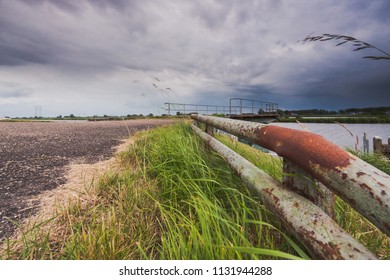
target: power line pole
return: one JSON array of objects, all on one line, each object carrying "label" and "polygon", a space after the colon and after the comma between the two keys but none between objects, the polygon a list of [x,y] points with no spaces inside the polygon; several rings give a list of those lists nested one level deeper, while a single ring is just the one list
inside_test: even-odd
[{"label": "power line pole", "polygon": [[35,118],[40,118],[42,113],[42,107],[40,106],[36,106],[34,107],[35,109]]}]

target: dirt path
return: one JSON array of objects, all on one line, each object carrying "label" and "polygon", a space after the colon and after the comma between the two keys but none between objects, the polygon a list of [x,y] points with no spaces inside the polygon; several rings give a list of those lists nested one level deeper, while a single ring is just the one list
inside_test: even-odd
[{"label": "dirt path", "polygon": [[15,224],[36,213],[41,204],[39,197],[41,193],[54,189],[66,183],[65,175],[70,164],[92,164],[112,157],[115,147],[119,145],[122,140],[127,138],[136,131],[173,122],[169,120],[134,120],[132,121],[85,122],[19,122],[15,123],[7,122],[0,122],[0,240],[12,235],[15,229]]}]

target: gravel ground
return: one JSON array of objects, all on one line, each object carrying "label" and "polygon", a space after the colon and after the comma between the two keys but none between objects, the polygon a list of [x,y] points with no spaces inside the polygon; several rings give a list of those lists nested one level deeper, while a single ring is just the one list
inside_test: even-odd
[{"label": "gravel ground", "polygon": [[74,122],[0,122],[0,240],[12,235],[15,229],[15,224],[32,215],[38,210],[40,201],[30,199],[45,191],[53,189],[65,183],[66,166],[70,164],[93,163],[107,159],[113,156],[115,146],[119,145],[121,140],[128,138],[135,131],[173,122],[170,120],[134,120],[128,121]]}]

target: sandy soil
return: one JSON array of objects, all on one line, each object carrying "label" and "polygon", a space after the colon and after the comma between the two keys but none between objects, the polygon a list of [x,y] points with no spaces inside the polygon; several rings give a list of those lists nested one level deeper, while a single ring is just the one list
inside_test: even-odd
[{"label": "sandy soil", "polygon": [[169,120],[134,120],[132,121],[85,122],[30,122],[22,123],[0,122],[0,240],[12,235],[15,230],[15,223],[20,223],[25,219],[35,214],[44,205],[50,204],[51,198],[57,197],[67,189],[72,189],[73,179],[79,186],[82,181],[86,182],[95,173],[107,167],[107,160],[113,156],[116,148],[124,139],[128,139],[135,131],[173,122]]}]

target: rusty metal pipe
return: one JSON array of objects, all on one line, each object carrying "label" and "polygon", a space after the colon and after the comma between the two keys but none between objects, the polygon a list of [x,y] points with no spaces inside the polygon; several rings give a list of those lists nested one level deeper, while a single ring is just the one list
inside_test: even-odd
[{"label": "rusty metal pipe", "polygon": [[305,198],[288,189],[264,172],[259,169],[247,160],[225,146],[217,140],[200,129],[196,126],[192,124],[192,129],[215,151],[221,155],[228,163],[234,171],[260,198],[269,210],[276,214],[290,232],[303,242],[303,243],[314,256],[321,259],[376,259],[376,257],[366,248],[346,232],[320,208]]},{"label": "rusty metal pipe", "polygon": [[390,176],[363,161],[316,134],[297,130],[268,125],[216,117],[197,115],[192,115],[192,118],[240,137],[246,138],[250,141],[275,152],[280,156],[292,161],[350,204],[355,209],[385,233],[390,236]]}]

